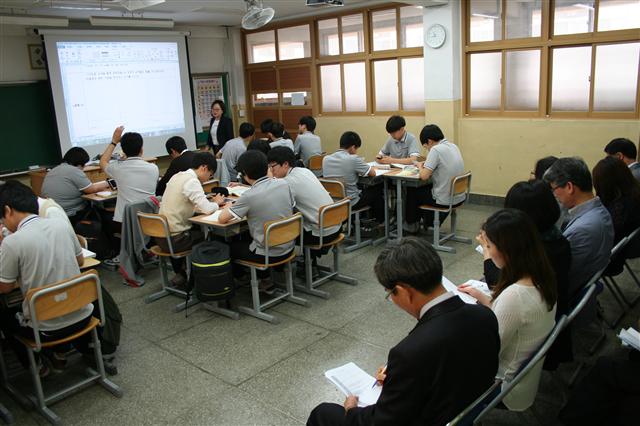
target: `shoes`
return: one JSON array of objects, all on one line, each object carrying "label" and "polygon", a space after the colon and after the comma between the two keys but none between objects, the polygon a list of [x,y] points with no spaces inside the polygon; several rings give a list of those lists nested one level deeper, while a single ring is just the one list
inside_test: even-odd
[{"label": "shoes", "polygon": [[268,295],[272,295],[275,293],[276,289],[275,285],[272,283],[270,279],[262,279],[259,283],[259,292]]},{"label": "shoes", "polygon": [[[118,374],[118,370],[113,357],[109,359],[103,356],[103,364],[106,375],[113,376]],[[91,368],[97,371],[97,366],[95,360],[95,356],[92,354],[83,354],[83,358],[86,364]]]},{"label": "shoes", "polygon": [[51,372],[51,371],[48,366],[44,363],[40,362],[41,363],[37,366],[39,373],[40,380],[41,379],[43,379],[49,376]]},{"label": "shoes", "polygon": [[417,234],[419,230],[419,226],[420,224],[419,222],[411,223],[404,221],[403,226],[404,233],[405,232],[411,234]]},{"label": "shoes", "polygon": [[52,355],[47,358],[52,369],[54,373],[58,373],[62,372],[66,368],[67,360],[64,354],[54,352]]},{"label": "shoes", "polygon": [[171,286],[179,290],[187,291],[187,280],[185,276],[179,273],[178,273],[174,275],[174,277],[170,279]]},{"label": "shoes", "polygon": [[[296,264],[296,276],[303,279],[306,279],[306,273],[305,266],[303,262]],[[312,280],[319,278],[319,270],[317,266],[318,265],[313,265],[312,268]]]},{"label": "shoes", "polygon": [[106,259],[102,261],[103,264],[110,267],[116,268],[120,265],[119,256],[116,256],[111,259]]}]

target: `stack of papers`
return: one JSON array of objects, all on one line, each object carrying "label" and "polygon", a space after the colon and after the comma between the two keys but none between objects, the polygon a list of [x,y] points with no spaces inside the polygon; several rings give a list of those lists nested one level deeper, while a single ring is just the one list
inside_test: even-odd
[{"label": "stack of papers", "polygon": [[87,249],[83,248],[82,249],[82,254],[84,258],[95,258],[97,254]]},{"label": "stack of papers", "polygon": [[382,164],[375,161],[371,162],[366,163],[370,166],[375,167],[379,169],[384,169],[389,170],[391,166],[388,164]]},{"label": "stack of papers", "polygon": [[392,163],[391,166],[395,168],[398,168],[403,169],[408,166],[405,164],[396,163]]},{"label": "stack of papers", "polygon": [[204,220],[218,222],[219,218],[220,215],[223,210],[216,210],[214,213],[203,218],[202,219]]},{"label": "stack of papers", "polygon": [[628,346],[636,350],[640,351],[640,333],[632,327],[627,328],[629,329],[621,329],[621,330],[618,336],[621,339],[623,346]]},{"label": "stack of papers", "polygon": [[114,193],[111,191],[100,191],[96,193],[97,196],[104,197],[109,197]]},{"label": "stack of papers", "polygon": [[351,362],[340,367],[325,371],[325,377],[347,396],[353,395],[358,397],[358,406],[365,407],[376,403],[381,393],[382,387],[376,384],[376,379],[365,372],[354,363]]},{"label": "stack of papers", "polygon": [[234,187],[229,187],[227,188],[230,196],[231,195],[240,196],[249,189],[251,188],[247,186],[232,186]]},{"label": "stack of papers", "polygon": [[[475,304],[478,300],[469,295],[458,290],[458,287],[450,281],[450,280],[443,276],[442,280],[442,284],[445,289],[452,292],[458,296],[466,303],[471,304]],[[466,284],[478,289],[489,296],[491,296],[491,291],[488,287],[486,283],[476,280],[468,280],[465,284]]]},{"label": "stack of papers", "polygon": [[376,176],[384,175],[385,174],[390,172],[390,169],[376,169]]},{"label": "stack of papers", "polygon": [[396,175],[401,176],[416,176],[419,174],[419,170],[417,167],[413,166],[403,166],[403,170],[399,173]]}]

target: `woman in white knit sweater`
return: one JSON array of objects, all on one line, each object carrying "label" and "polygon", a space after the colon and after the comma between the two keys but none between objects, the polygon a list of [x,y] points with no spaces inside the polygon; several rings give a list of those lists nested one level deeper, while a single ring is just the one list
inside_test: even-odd
[{"label": "woman in white knit sweater", "polygon": [[[557,294],[554,272],[545,253],[538,231],[525,213],[514,209],[503,209],[490,216],[483,226],[479,239],[497,267],[501,269],[500,277],[490,297],[477,290],[463,284],[458,289],[475,297],[480,303],[490,307],[494,312],[498,320],[501,348],[499,355],[498,376],[508,382],[513,379],[521,366],[541,345],[554,326]],[[522,411],[532,405],[537,392],[542,366],[542,361],[502,401],[509,410]]]}]

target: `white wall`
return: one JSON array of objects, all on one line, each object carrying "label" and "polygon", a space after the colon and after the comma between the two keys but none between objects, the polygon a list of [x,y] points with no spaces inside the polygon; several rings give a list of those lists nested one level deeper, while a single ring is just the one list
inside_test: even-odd
[{"label": "white wall", "polygon": [[45,69],[37,70],[32,70],[30,66],[28,47],[29,44],[41,44],[40,37],[32,34],[28,36],[26,28],[17,26],[0,25],[0,82],[39,80],[43,80],[47,78]]}]

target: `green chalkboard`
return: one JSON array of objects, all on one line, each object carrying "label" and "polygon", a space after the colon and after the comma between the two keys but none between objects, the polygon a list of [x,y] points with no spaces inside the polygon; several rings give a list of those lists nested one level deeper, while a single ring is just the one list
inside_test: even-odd
[{"label": "green chalkboard", "polygon": [[58,164],[61,159],[55,116],[48,81],[39,81],[34,83],[16,84],[0,84],[0,174],[24,170],[33,165],[51,165]]}]

